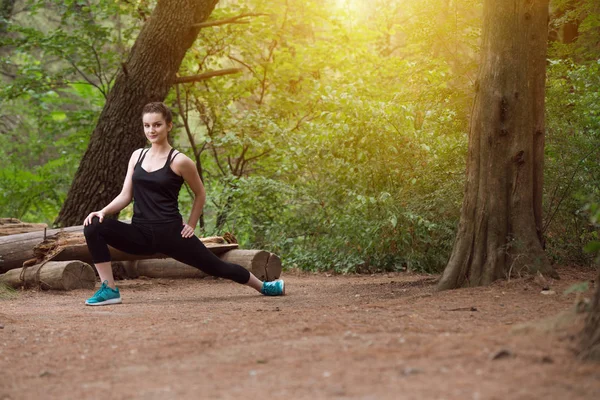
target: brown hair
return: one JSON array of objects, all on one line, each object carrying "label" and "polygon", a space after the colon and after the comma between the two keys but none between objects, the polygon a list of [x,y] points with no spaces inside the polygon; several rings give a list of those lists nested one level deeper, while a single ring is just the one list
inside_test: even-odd
[{"label": "brown hair", "polygon": [[143,109],[142,115],[150,113],[161,113],[167,123],[172,123],[172,112],[164,103],[160,102],[152,102],[145,105]]}]

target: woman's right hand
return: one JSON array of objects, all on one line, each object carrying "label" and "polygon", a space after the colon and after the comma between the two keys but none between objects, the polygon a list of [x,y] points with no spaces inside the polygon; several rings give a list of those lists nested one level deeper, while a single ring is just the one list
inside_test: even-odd
[{"label": "woman's right hand", "polygon": [[105,215],[104,212],[100,211],[93,211],[95,212],[91,212],[85,219],[84,222],[84,226],[90,225],[92,223],[92,219],[95,217],[99,217],[99,221],[101,224],[103,220]]}]

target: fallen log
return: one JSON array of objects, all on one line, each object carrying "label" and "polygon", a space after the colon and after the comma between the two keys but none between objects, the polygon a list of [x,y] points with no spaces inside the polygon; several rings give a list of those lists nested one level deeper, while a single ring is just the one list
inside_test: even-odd
[{"label": "fallen log", "polygon": [[71,232],[78,231],[82,232],[84,226],[76,226],[66,228],[26,233],[0,237],[0,274],[9,270],[22,267],[24,262],[35,257],[33,249],[47,238],[60,232]]},{"label": "fallen log", "polygon": [[120,262],[123,266],[126,273],[129,278],[135,278],[142,276],[152,278],[181,279],[190,278],[203,278],[207,276],[204,272],[188,265],[180,262],[171,258],[166,258],[162,259],[151,259],[126,261]]},{"label": "fallen log", "polygon": [[[85,239],[81,233],[63,235],[55,242],[47,244],[41,244],[33,250],[38,259],[46,257],[55,261],[79,260],[93,264]],[[111,257],[113,261],[128,261],[144,259],[154,259],[167,258],[165,254],[157,253],[146,255],[136,255],[123,252],[109,246]],[[238,248],[238,244],[220,243],[213,238],[208,238],[206,242],[204,237],[200,239],[210,251],[217,255],[224,253],[230,250]]]},{"label": "fallen log", "polygon": [[[28,266],[50,260],[58,261],[79,260],[88,263],[92,262],[83,234],[83,226],[68,227],[68,228],[48,230],[44,236],[44,232],[36,232],[0,237],[0,273],[24,266]],[[218,255],[238,247],[236,243],[225,243],[224,239],[220,237],[199,238],[213,253]],[[111,256],[114,261],[157,258],[166,258],[163,254],[142,255],[133,255],[125,253],[110,247]]]},{"label": "fallen log", "polygon": [[259,279],[264,281],[267,278],[266,273],[266,267],[270,253],[263,250],[238,250],[234,252],[230,251],[222,255],[220,258],[224,261],[240,265],[251,272],[253,274]]},{"label": "fallen log", "polygon": [[31,232],[42,231],[47,228],[47,224],[41,223],[29,223],[23,222],[15,218],[0,218],[0,237]]},{"label": "fallen log", "polygon": [[19,268],[11,270],[0,276],[0,283],[3,283],[14,288],[24,287],[26,288],[39,287],[43,290],[70,290],[82,288],[91,289],[95,288],[96,277],[94,269],[88,264],[78,261],[67,261],[59,262],[52,261],[24,268]]},{"label": "fallen log", "polygon": [[[136,278],[142,276],[153,278],[184,279],[182,278],[201,278],[206,277],[206,274],[195,268],[170,258],[164,259],[152,259],[129,261],[125,261],[121,263],[127,276],[131,278]],[[277,279],[281,274],[281,262],[278,256],[263,250],[251,250],[233,249],[219,256],[222,260],[240,265],[254,274],[258,279],[267,281]],[[267,272],[270,267],[270,274]]]}]

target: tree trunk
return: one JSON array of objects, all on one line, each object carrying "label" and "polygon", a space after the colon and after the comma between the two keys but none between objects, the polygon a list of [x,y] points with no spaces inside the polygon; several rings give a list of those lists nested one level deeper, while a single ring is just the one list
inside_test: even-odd
[{"label": "tree trunk", "polygon": [[485,0],[480,68],[469,135],[466,186],[458,231],[451,257],[438,286],[440,290],[469,286],[486,285],[499,278],[521,273],[538,271],[557,277],[544,252],[542,242],[542,188],[543,180],[545,67],[547,43],[548,0],[521,0],[503,1]]},{"label": "tree trunk", "polygon": [[186,52],[195,40],[200,28],[192,25],[206,20],[219,0],[159,0],[151,16],[140,33],[132,49],[128,59],[117,77],[77,171],[65,202],[56,221],[59,226],[79,225],[89,212],[101,209],[119,194],[127,169],[127,163],[133,151],[146,143],[141,122],[141,112],[144,105],[153,101],[163,101],[167,95]]},{"label": "tree trunk", "polygon": [[586,319],[586,323],[581,338],[581,352],[580,357],[584,359],[600,361],[600,268],[599,273],[596,279],[596,291],[591,306],[591,310]]}]

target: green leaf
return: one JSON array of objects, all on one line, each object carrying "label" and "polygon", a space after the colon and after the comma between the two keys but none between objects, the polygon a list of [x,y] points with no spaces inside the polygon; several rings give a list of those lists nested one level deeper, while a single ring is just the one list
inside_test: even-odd
[{"label": "green leaf", "polygon": [[67,116],[64,112],[56,111],[52,111],[50,115],[53,121],[59,122],[64,120],[68,117]]},{"label": "green leaf", "polygon": [[591,241],[584,247],[584,252],[594,254],[600,251],[600,241]]}]

